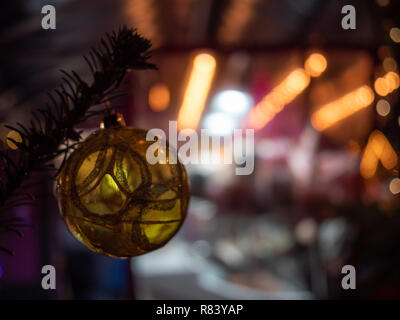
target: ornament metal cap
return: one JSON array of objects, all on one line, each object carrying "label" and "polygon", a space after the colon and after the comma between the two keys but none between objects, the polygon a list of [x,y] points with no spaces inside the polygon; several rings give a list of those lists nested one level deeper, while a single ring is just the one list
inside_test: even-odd
[{"label": "ornament metal cap", "polygon": [[110,113],[106,115],[103,120],[100,124],[100,128],[104,129],[105,128],[112,128],[125,127],[126,125],[126,123],[122,114],[120,113]]}]

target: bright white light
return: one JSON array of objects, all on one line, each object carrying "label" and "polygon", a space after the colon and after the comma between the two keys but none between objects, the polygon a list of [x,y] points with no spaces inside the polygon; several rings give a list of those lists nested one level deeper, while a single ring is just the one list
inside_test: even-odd
[{"label": "bright white light", "polygon": [[234,129],[235,125],[235,122],[231,116],[221,112],[216,112],[218,113],[212,113],[206,116],[204,120],[204,128],[209,129],[211,134],[216,135],[227,135],[232,133]]},{"label": "bright white light", "polygon": [[238,116],[246,114],[252,105],[253,102],[251,97],[246,93],[241,91],[235,90],[224,90],[217,94],[214,99],[213,105],[216,110]]}]

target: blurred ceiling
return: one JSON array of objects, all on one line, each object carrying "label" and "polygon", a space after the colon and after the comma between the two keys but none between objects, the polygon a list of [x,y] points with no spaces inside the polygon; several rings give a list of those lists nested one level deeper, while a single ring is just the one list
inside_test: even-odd
[{"label": "blurred ceiling", "polygon": [[[104,33],[124,24],[138,28],[139,32],[153,41],[155,49],[161,52],[190,51],[196,48],[210,47],[219,51],[240,49],[247,51],[265,52],[309,47],[363,49],[375,52],[378,45],[388,41],[386,33],[382,32],[382,9],[373,1],[351,0],[357,11],[357,30],[342,30],[340,23],[342,17],[341,8],[349,1],[327,0],[172,0],[165,1],[145,0],[37,0],[33,1],[17,0],[8,2],[1,11],[0,36],[0,108],[3,119],[7,110],[12,106],[34,105],[43,93],[55,87],[59,82],[59,69],[83,71],[84,67],[82,56]],[[40,22],[42,18],[41,7],[46,4],[54,4],[57,10],[57,30],[42,30]],[[393,7],[398,10],[400,5],[398,1]]]}]

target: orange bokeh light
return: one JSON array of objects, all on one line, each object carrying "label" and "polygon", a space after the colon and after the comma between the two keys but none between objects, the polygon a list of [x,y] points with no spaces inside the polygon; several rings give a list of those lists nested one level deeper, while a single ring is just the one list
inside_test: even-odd
[{"label": "orange bokeh light", "polygon": [[371,178],[375,175],[379,160],[382,164],[388,171],[394,168],[398,162],[398,157],[396,153],[390,143],[381,131],[376,130],[371,133],[367,145],[364,151],[360,165],[360,172],[362,176],[366,179]]},{"label": "orange bokeh light", "polygon": [[311,119],[312,124],[317,130],[322,131],[332,126],[338,122],[350,116],[360,110],[369,106],[374,100],[374,94],[372,90],[369,86],[365,85],[322,107],[318,110],[312,114]]},{"label": "orange bokeh light", "polygon": [[380,77],[376,79],[374,84],[374,88],[377,94],[381,96],[385,96],[389,94],[395,90],[400,87],[400,81],[399,76],[396,72],[390,71],[382,77]]},{"label": "orange bokeh light", "polygon": [[305,69],[308,75],[309,75],[313,77],[317,77],[319,76],[326,70],[327,66],[327,61],[325,57],[321,54],[317,53],[312,53],[307,59],[305,63]]},{"label": "orange bokeh light", "polygon": [[207,53],[201,53],[196,56],[193,61],[191,73],[189,78],[181,107],[178,116],[178,126],[179,130],[188,128],[192,129],[196,129],[201,118],[215,71],[216,65],[216,61],[214,57]]},{"label": "orange bokeh light", "polygon": [[279,112],[288,104],[296,98],[310,83],[310,78],[303,68],[298,68],[293,71],[276,87],[259,102],[250,112],[248,118],[248,122],[249,126],[255,129],[260,129],[273,119],[275,115]]},{"label": "orange bokeh light", "polygon": [[169,105],[170,99],[170,92],[168,87],[164,84],[159,83],[155,85],[150,89],[148,99],[149,106],[150,106],[152,110],[157,111],[157,112],[165,110]]}]

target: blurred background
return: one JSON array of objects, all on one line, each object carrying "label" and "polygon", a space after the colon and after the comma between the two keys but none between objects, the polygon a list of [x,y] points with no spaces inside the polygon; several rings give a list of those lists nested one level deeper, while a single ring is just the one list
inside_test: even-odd
[{"label": "blurred background", "polygon": [[[0,251],[0,298],[75,299],[328,299],[355,298],[400,299],[400,190],[399,167],[400,127],[399,84],[400,2],[392,0],[361,1],[315,0],[58,0],[4,1],[0,15],[0,100],[1,142],[9,134],[2,124],[29,121],[30,111],[42,106],[47,98],[45,93],[60,84],[59,69],[74,70],[84,76],[89,74],[82,57],[105,33],[125,23],[152,41],[154,49],[152,61],[159,67],[158,71],[134,71],[127,77],[124,87],[129,95],[118,103],[128,125],[146,129],[157,128],[168,130],[168,121],[177,119],[179,128],[209,129],[215,135],[232,134],[234,128],[255,128],[254,171],[251,175],[235,176],[234,165],[204,162],[187,166],[191,187],[191,200],[187,218],[180,232],[163,249],[129,260],[111,259],[91,252],[68,233],[61,218],[54,195],[54,182],[45,173],[37,207],[20,207],[13,209],[16,216],[23,217],[35,227],[25,229],[23,240],[12,234],[1,235],[0,242],[15,252],[14,258]],[[52,3],[57,9],[57,30],[41,30],[41,7]],[[53,264],[57,271],[57,290],[47,291],[41,289],[41,266]],[[341,268],[347,264],[355,265],[357,273],[357,290],[343,290]],[[345,30],[341,28],[342,6],[352,4],[356,10],[356,30]],[[84,128],[88,133],[99,126],[94,121]]]}]

